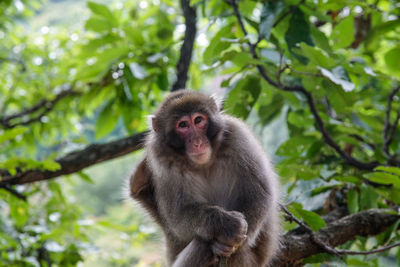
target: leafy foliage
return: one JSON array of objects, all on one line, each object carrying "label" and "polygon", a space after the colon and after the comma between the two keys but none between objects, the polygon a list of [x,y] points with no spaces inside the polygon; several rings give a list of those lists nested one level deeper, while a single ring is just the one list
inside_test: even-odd
[{"label": "leafy foliage", "polygon": [[[389,208],[400,204],[400,134],[398,125],[400,110],[399,97],[400,11],[396,0],[366,1],[320,1],[302,0],[265,1],[243,0],[239,1],[191,0],[191,4],[197,8],[199,32],[190,71],[189,88],[225,92],[224,110],[268,131],[279,143],[278,149],[270,152],[277,163],[275,167],[283,182],[289,210],[316,232],[327,224],[321,217],[338,207],[346,206],[350,214],[373,208]],[[144,131],[146,127],[145,116],[152,112],[174,80],[184,24],[177,1],[124,1],[120,4],[87,3],[87,19],[76,28],[47,27],[27,32],[20,20],[29,21],[29,17],[40,7],[40,1],[15,1],[2,1],[0,5],[0,111],[0,165],[2,177],[31,169],[55,171],[61,167],[55,159],[94,142],[106,142]],[[51,263],[61,266],[74,266],[83,259],[89,241],[86,230],[92,226],[82,225],[83,211],[66,196],[59,180],[15,187],[18,192],[28,196],[28,203],[1,189],[0,238],[1,264],[34,266]],[[364,250],[399,241],[398,224],[376,237],[360,238],[345,244],[341,248]],[[366,257],[370,266],[397,266],[400,261],[400,249],[394,248],[382,256],[346,256],[342,259],[347,266],[358,266],[365,263]],[[100,221],[98,226],[141,235],[139,228],[120,228],[128,219],[120,218],[118,223]],[[337,259],[320,253],[305,260],[310,266]],[[270,129],[277,123],[288,131],[288,136]],[[95,177],[80,173],[82,180],[99,183]],[[132,262],[115,260],[108,263],[123,265]],[[286,230],[294,228],[295,224],[285,224]],[[144,223],[139,219],[129,218],[137,224]],[[266,143],[271,137],[261,136]],[[140,241],[148,240],[145,234]],[[233,11],[236,3],[238,14]]]}]

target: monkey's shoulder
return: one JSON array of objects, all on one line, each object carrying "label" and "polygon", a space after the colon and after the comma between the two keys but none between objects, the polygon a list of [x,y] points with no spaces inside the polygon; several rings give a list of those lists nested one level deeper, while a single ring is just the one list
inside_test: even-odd
[{"label": "monkey's shoulder", "polygon": [[264,153],[262,149],[261,145],[253,133],[250,129],[246,124],[246,123],[239,119],[228,115],[223,115],[225,123],[224,127],[223,138],[222,144],[225,149],[232,149],[232,152],[244,152],[249,151],[261,153]]}]

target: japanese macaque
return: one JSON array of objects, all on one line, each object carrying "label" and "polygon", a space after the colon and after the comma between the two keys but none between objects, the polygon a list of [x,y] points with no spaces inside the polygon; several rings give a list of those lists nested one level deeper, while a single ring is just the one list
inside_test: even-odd
[{"label": "japanese macaque", "polygon": [[278,211],[279,191],[278,179],[260,144],[242,121],[233,117],[221,113],[215,100],[211,97],[198,92],[182,90],[171,94],[164,100],[152,119],[152,128],[145,143],[146,155],[130,179],[130,193],[150,214],[163,230],[166,241],[168,262],[172,267],[227,266],[268,266],[279,246],[280,226]]}]

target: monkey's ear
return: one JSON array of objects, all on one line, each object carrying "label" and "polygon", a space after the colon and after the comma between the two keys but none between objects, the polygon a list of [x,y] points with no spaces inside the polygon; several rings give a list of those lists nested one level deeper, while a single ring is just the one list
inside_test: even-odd
[{"label": "monkey's ear", "polygon": [[157,124],[155,119],[155,115],[148,115],[147,118],[147,124],[149,129],[153,129],[156,133],[157,132],[159,128]]},{"label": "monkey's ear", "polygon": [[213,99],[218,109],[218,111],[221,111],[223,108],[224,100],[222,96],[216,94],[212,94],[210,97]]}]

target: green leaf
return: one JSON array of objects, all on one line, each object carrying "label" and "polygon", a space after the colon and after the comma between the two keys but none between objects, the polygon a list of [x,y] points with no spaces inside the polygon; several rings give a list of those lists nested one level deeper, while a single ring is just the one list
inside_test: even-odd
[{"label": "green leaf", "polygon": [[358,178],[360,177],[352,176],[335,176],[332,178],[336,180],[336,181],[352,183],[354,184],[358,184],[363,181],[361,180],[363,179]]},{"label": "green leaf", "polygon": [[233,38],[235,37],[232,32],[232,25],[228,25],[215,34],[215,36],[211,39],[210,43],[205,50],[203,54],[203,59],[205,64],[210,65],[218,58],[219,58],[222,52],[227,49],[231,46],[231,43],[227,41],[224,41],[224,38]]},{"label": "green leaf", "polygon": [[82,171],[80,171],[76,173],[83,179],[81,180],[83,180],[88,183],[94,184],[94,181],[90,178],[91,177]]},{"label": "green leaf", "polygon": [[359,211],[359,204],[358,206],[359,200],[359,196],[358,192],[355,188],[351,188],[353,189],[348,190],[346,194],[347,203],[348,209],[350,214],[353,214]]},{"label": "green leaf", "polygon": [[353,43],[354,39],[354,20],[353,16],[348,16],[338,23],[333,30],[331,34],[330,38],[333,42],[335,44],[333,45],[335,49],[344,48],[348,47],[349,46]]},{"label": "green leaf", "polygon": [[89,9],[95,14],[96,14],[105,18],[111,22],[117,21],[116,20],[111,11],[106,5],[94,2],[89,1],[87,4]]},{"label": "green leaf", "polygon": [[230,91],[228,97],[225,102],[225,109],[230,112],[230,113],[242,118],[247,118],[250,112],[258,98],[261,90],[260,80],[258,76],[249,75],[237,82],[235,87]]},{"label": "green leaf", "polygon": [[349,81],[349,78],[346,71],[343,67],[339,66],[330,71],[324,68],[320,67],[319,68],[321,72],[321,74],[336,84],[340,85],[342,87],[344,91],[349,92],[353,90],[354,90],[355,86],[352,82]]},{"label": "green leaf", "polygon": [[317,213],[303,209],[300,203],[292,203],[288,208],[296,217],[300,216],[308,226],[310,226],[312,230],[316,232],[317,231],[322,228],[326,226],[325,222]]},{"label": "green leaf", "polygon": [[400,176],[400,168],[396,167],[389,167],[383,166],[379,166],[375,168],[374,171],[379,171],[386,172],[390,173],[395,174],[398,176]]},{"label": "green leaf", "polygon": [[97,17],[92,17],[88,19],[85,24],[85,29],[91,31],[97,32],[99,33],[108,32],[112,30],[112,26],[109,21],[103,18]]},{"label": "green leaf", "polygon": [[96,124],[96,128],[95,135],[96,139],[102,138],[108,134],[114,129],[117,124],[118,120],[118,116],[115,105],[114,104],[114,100],[110,100],[105,106],[100,113],[97,119]]},{"label": "green leaf", "polygon": [[258,114],[260,118],[260,122],[264,125],[268,124],[280,114],[284,105],[284,98],[279,94],[274,94],[274,95],[271,102],[267,104],[261,104],[258,110]]},{"label": "green leaf", "polygon": [[305,64],[309,61],[303,56],[294,52],[293,49],[295,48],[299,48],[301,43],[303,42],[313,47],[313,42],[311,38],[311,33],[309,25],[302,11],[298,8],[296,8],[293,13],[291,17],[288,29],[285,34],[285,38],[289,51],[303,64]]},{"label": "green leaf", "polygon": [[320,66],[324,68],[330,68],[334,66],[336,64],[334,60],[330,58],[329,57],[324,51],[317,47],[313,47],[306,44],[306,43],[302,42],[300,45],[301,50],[303,55],[307,57],[310,61],[312,63],[318,66]]},{"label": "green leaf", "polygon": [[394,20],[386,21],[373,27],[368,33],[365,42],[367,47],[370,48],[371,44],[375,42],[376,40],[379,41],[382,39],[383,35],[393,30],[397,29],[400,25],[400,19],[398,19]]},{"label": "green leaf", "polygon": [[45,160],[43,161],[42,162],[42,168],[50,171],[55,171],[61,169],[61,165],[57,162],[53,160]]},{"label": "green leaf", "polygon": [[368,185],[362,184],[360,188],[360,209],[363,210],[367,210],[373,208],[378,208],[378,204],[377,202],[379,195],[373,187]]},{"label": "green leaf", "polygon": [[386,185],[390,185],[391,184],[396,187],[400,187],[400,178],[399,176],[384,172],[372,172],[374,173],[370,173],[364,174],[364,177],[373,182]]},{"label": "green leaf", "polygon": [[169,84],[167,71],[166,70],[162,70],[162,71],[157,77],[157,84],[160,89],[164,91],[168,90]]},{"label": "green leaf", "polygon": [[29,203],[17,198],[13,196],[9,201],[10,213],[11,216],[16,226],[21,227],[25,225],[28,221],[29,217]]},{"label": "green leaf", "polygon": [[314,120],[312,117],[292,111],[288,115],[287,121],[292,124],[297,126],[301,128],[307,128],[313,125],[314,124]]},{"label": "green leaf", "polygon": [[316,137],[306,136],[296,136],[289,139],[280,146],[276,152],[277,155],[284,156],[297,157],[299,156],[305,151],[316,141]]},{"label": "green leaf", "polygon": [[139,47],[145,44],[145,42],[146,42],[142,31],[138,31],[136,28],[140,26],[135,27],[130,24],[126,24],[123,28],[126,35],[133,43]]},{"label": "green leaf", "polygon": [[316,45],[317,46],[322,49],[329,53],[333,52],[332,51],[332,49],[329,43],[329,39],[327,38],[325,34],[316,27],[312,25],[311,26],[311,32],[313,40]]},{"label": "green leaf", "polygon": [[391,49],[387,52],[385,53],[384,58],[386,66],[392,71],[396,72],[400,72],[399,64],[400,60],[400,45],[398,45]]},{"label": "green leaf", "polygon": [[271,32],[274,22],[279,14],[280,14],[284,7],[283,2],[279,1],[266,1],[262,10],[259,26],[259,30],[260,36],[267,40],[269,40]]},{"label": "green leaf", "polygon": [[322,186],[315,188],[311,191],[311,196],[315,196],[326,192],[332,190],[332,189],[337,187],[337,184],[331,184],[333,185],[328,185]]},{"label": "green leaf", "polygon": [[230,60],[232,62],[237,66],[241,68],[250,64],[252,64],[256,65],[261,63],[260,61],[253,58],[250,53],[246,52],[235,52],[234,51],[233,56]]},{"label": "green leaf", "polygon": [[24,134],[28,129],[27,127],[23,127],[20,126],[7,130],[1,135],[0,136],[0,144],[1,144],[9,140],[15,139],[16,137]]}]

